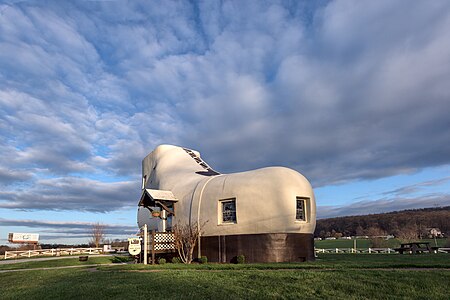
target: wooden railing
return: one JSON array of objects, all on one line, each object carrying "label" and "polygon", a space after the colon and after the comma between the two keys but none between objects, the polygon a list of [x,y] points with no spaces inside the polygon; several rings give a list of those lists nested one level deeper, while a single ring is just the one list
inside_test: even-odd
[{"label": "wooden railing", "polygon": [[169,253],[176,252],[175,245],[175,237],[173,233],[166,232],[162,232],[150,231],[146,240],[144,237],[144,242],[147,241],[147,247],[150,251],[151,259],[152,264],[155,264],[156,254],[159,253]]},{"label": "wooden railing", "polygon": [[5,251],[4,258],[5,259],[28,258],[32,257],[49,256],[76,255],[87,254],[101,254],[103,250],[102,248],[57,248],[55,249],[48,249],[34,250],[12,251]]}]

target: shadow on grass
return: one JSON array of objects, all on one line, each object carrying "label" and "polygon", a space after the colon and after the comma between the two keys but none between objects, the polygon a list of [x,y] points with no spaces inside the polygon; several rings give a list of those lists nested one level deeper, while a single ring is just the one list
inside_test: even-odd
[{"label": "shadow on grass", "polygon": [[[428,268],[445,269],[450,268],[450,254],[433,254],[411,255],[383,254],[320,254],[316,261],[303,263],[280,263],[248,264],[221,264],[215,263],[186,265],[182,264],[149,265],[137,264],[114,266],[113,268],[117,270],[151,270],[155,269],[168,270],[189,270],[193,269],[198,270],[266,270],[289,269],[297,270],[320,269],[359,269],[394,268],[402,269],[403,268]],[[105,270],[111,267],[100,267]]]}]

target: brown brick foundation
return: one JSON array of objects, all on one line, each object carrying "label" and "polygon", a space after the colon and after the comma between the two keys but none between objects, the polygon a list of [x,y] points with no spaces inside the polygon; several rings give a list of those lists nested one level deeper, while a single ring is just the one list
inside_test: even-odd
[{"label": "brown brick foundation", "polygon": [[244,255],[246,262],[254,263],[255,262],[293,262],[312,261],[315,259],[314,250],[314,242],[312,234],[293,233],[273,233],[271,234],[254,234],[238,235],[216,236],[201,237],[201,256],[207,256],[209,262],[220,262],[227,263],[231,262],[239,255]]}]

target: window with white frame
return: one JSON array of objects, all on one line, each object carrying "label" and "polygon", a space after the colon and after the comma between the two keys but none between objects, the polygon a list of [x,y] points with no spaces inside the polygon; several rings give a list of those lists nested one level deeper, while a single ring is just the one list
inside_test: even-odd
[{"label": "window with white frame", "polygon": [[236,213],[236,200],[234,197],[233,199],[229,199],[223,200],[220,201],[221,213],[221,223],[226,224],[235,223],[237,222]]},{"label": "window with white frame", "polygon": [[296,200],[296,220],[299,221],[306,221],[306,208],[307,198],[297,197]]}]

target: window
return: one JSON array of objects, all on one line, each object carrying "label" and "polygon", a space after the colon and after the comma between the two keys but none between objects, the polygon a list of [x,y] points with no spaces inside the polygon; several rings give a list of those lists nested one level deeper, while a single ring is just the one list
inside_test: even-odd
[{"label": "window", "polygon": [[297,197],[296,202],[296,220],[301,221],[306,221],[306,201],[307,199],[299,197]]},{"label": "window", "polygon": [[220,201],[221,205],[222,221],[221,223],[236,223],[237,219],[236,218],[236,200],[234,199],[227,199],[229,200],[224,200]]},{"label": "window", "polygon": [[145,189],[146,179],[147,179],[147,175],[144,175],[142,179],[142,190]]}]

